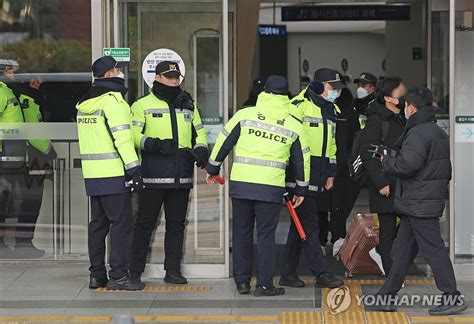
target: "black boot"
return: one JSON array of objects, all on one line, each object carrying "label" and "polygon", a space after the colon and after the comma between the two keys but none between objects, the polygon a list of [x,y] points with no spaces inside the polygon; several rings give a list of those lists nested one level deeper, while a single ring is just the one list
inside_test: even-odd
[{"label": "black boot", "polygon": [[146,286],[146,284],[145,283],[141,281],[141,274],[140,272],[130,271],[130,283],[132,290],[143,290]]},{"label": "black boot", "polygon": [[335,275],[330,272],[323,272],[323,273],[319,275],[316,279],[316,286],[320,287],[329,288],[335,288],[340,286],[344,284],[344,280],[338,279]]},{"label": "black boot", "polygon": [[303,280],[301,280],[296,272],[292,273],[288,274],[290,275],[284,276],[282,275],[280,278],[279,285],[284,286],[294,287],[297,288],[301,287],[305,287],[305,284]]},{"label": "black boot", "polygon": [[164,280],[166,283],[175,284],[186,284],[188,283],[186,278],[181,275],[180,271],[172,270],[168,271],[166,271],[166,276],[165,276]]},{"label": "black boot", "polygon": [[254,293],[254,296],[258,297],[267,296],[273,296],[284,295],[285,291],[285,289],[283,288],[279,288],[272,286],[273,287],[257,286]]},{"label": "black boot", "polygon": [[459,314],[467,309],[467,305],[465,305],[463,296],[459,294],[451,295],[443,294],[443,299],[441,305],[437,306],[433,308],[429,309],[429,314],[435,316],[446,316]]},{"label": "black boot", "polygon": [[132,283],[129,275],[128,274],[118,279],[110,278],[107,284],[107,290],[124,290],[131,291],[142,290],[145,286],[145,284],[141,282],[139,283]]},{"label": "black boot", "polygon": [[90,289],[94,289],[103,288],[107,286],[108,281],[107,277],[103,278],[98,277],[90,276],[89,287]]},{"label": "black boot", "polygon": [[236,286],[239,293],[240,294],[249,294],[251,291],[251,287],[249,282],[248,281],[244,281],[242,282],[238,282]]}]

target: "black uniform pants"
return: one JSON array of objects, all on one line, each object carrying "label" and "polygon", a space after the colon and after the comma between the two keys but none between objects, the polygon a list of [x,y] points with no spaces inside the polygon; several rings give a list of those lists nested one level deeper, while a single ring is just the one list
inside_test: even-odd
[{"label": "black uniform pants", "polygon": [[[18,217],[15,234],[16,242],[31,241],[33,238],[42,202],[44,182],[44,176],[31,176],[25,172],[19,173],[3,174],[0,180],[0,214],[0,232],[6,231],[4,224],[6,217]],[[12,201],[15,185],[18,185],[21,201],[19,210],[13,216],[10,211],[10,202]],[[2,232],[0,236],[4,236]]]},{"label": "black uniform pants", "polygon": [[458,293],[453,267],[446,248],[441,236],[438,218],[420,218],[409,216],[402,216],[400,226],[397,237],[393,245],[392,254],[393,264],[389,275],[384,284],[380,289],[378,294],[383,295],[395,295],[400,289],[410,266],[419,250],[427,263],[432,269],[436,284],[438,289],[444,293],[453,295]]},{"label": "black uniform pants", "polygon": [[260,286],[272,287],[276,256],[275,233],[281,210],[282,204],[276,203],[232,198],[233,220],[233,275],[236,283],[246,281],[250,282],[252,275],[253,251],[253,241],[254,225],[256,221],[257,235],[257,285]]},{"label": "black uniform pants", "polygon": [[132,198],[131,193],[125,193],[116,195],[90,196],[91,208],[91,220],[89,226],[88,240],[89,256],[91,265],[89,269],[92,276],[102,278],[106,277],[105,256],[106,247],[105,242],[107,234],[110,232],[110,242],[111,244],[109,262],[111,269],[109,273],[109,277],[116,279],[120,278],[127,274],[128,267],[130,260],[131,246],[133,231]]},{"label": "black uniform pants", "polygon": [[316,277],[322,273],[327,271],[327,267],[322,254],[319,238],[319,226],[316,200],[316,197],[310,196],[306,196],[303,203],[296,209],[299,218],[307,237],[307,241],[301,241],[296,229],[296,227],[292,220],[289,231],[285,249],[285,261],[283,268],[282,275],[286,276],[296,271],[298,266],[301,251],[304,250],[304,252],[308,266]]},{"label": "black uniform pants", "polygon": [[180,266],[182,258],[185,225],[190,189],[146,189],[139,194],[139,200],[138,217],[135,226],[132,254],[132,260],[130,270],[142,273],[145,269],[146,263],[146,259],[153,232],[156,226],[162,205],[164,204],[166,224],[164,242],[165,254],[164,269],[168,271],[180,271]]},{"label": "black uniform pants", "polygon": [[339,210],[330,212],[324,211],[318,212],[319,226],[320,230],[319,237],[320,245],[325,246],[328,241],[328,235],[331,231],[331,243],[333,244],[340,238],[344,239],[346,236],[346,221],[350,214],[351,210]]},{"label": "black uniform pants", "polygon": [[379,243],[377,247],[377,251],[381,256],[382,262],[386,277],[390,273],[393,261],[392,260],[391,253],[393,244],[397,235],[397,214],[391,213],[378,213],[379,225]]}]

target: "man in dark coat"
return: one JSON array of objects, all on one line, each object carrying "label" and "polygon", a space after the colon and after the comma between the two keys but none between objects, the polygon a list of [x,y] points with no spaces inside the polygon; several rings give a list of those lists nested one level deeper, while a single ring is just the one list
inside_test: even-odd
[{"label": "man in dark coat", "polygon": [[[457,287],[453,267],[440,233],[439,219],[442,215],[445,205],[452,168],[450,158],[449,139],[443,130],[436,125],[435,110],[432,106],[433,96],[428,88],[413,88],[407,92],[405,114],[408,119],[405,131],[401,139],[401,149],[395,157],[385,155],[381,157],[384,173],[397,177],[397,182],[395,198],[395,209],[402,215],[400,227],[392,251],[393,265],[389,276],[377,294],[383,296],[395,296],[402,286],[404,280],[409,267],[419,250],[432,269],[437,288],[444,293],[440,305],[429,310],[430,315],[452,315],[464,311],[467,307]],[[384,310],[394,311],[396,303],[392,297],[389,303],[384,303]]]},{"label": "man in dark coat", "polygon": [[404,96],[406,92],[406,88],[400,77],[388,77],[379,82],[377,89],[377,95],[376,102],[370,105],[366,111],[367,117],[367,123],[360,136],[360,153],[368,178],[369,202],[371,213],[378,213],[379,219],[379,244],[376,251],[381,255],[384,271],[387,276],[390,271],[392,261],[390,256],[390,252],[397,232],[397,225],[396,223],[397,215],[394,208],[394,195],[396,180],[395,178],[383,174],[381,161],[373,158],[369,151],[373,145],[384,145],[390,148],[394,148],[395,144],[403,132],[405,125],[405,120],[403,113],[405,102]]}]

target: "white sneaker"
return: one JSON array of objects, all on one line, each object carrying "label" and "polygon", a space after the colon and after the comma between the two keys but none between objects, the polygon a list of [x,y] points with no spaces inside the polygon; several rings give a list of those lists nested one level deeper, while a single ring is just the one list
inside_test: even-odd
[{"label": "white sneaker", "polygon": [[321,249],[323,257],[324,256],[326,256],[326,246],[321,245]]},{"label": "white sneaker", "polygon": [[377,252],[375,247],[369,251],[369,255],[376,263],[380,269],[383,274],[384,276],[385,274],[385,272],[383,266],[381,257],[379,253]]},{"label": "white sneaker", "polygon": [[333,245],[333,257],[336,257],[338,254],[340,250],[344,243],[345,239],[341,238],[339,238]]}]

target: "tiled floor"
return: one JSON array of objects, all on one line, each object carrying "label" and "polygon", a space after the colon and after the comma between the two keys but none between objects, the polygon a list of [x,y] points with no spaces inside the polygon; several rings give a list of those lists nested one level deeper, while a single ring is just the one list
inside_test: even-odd
[{"label": "tiled floor", "polygon": [[[417,306],[400,308],[399,313],[392,315],[379,314],[371,311],[370,307],[353,309],[344,315],[331,315],[327,309],[323,308],[322,302],[328,292],[315,287],[311,278],[306,278],[308,285],[304,288],[286,288],[286,295],[266,298],[257,298],[252,295],[239,295],[236,291],[232,279],[208,280],[191,280],[186,291],[167,285],[160,279],[146,281],[152,291],[134,292],[115,292],[97,291],[88,289],[88,278],[87,265],[41,265],[35,262],[28,265],[3,265],[0,269],[0,322],[98,322],[111,322],[111,316],[122,315],[136,316],[136,322],[193,322],[197,321],[230,323],[235,322],[250,322],[315,323],[319,322],[330,323],[406,323],[457,322],[474,323],[474,308],[467,310],[461,317],[445,318],[427,317],[427,308]],[[421,280],[416,283],[409,282],[400,294],[436,294],[437,290],[432,280]],[[373,280],[352,280],[346,282],[348,287],[356,287],[364,294],[374,293],[380,285],[380,277]],[[459,286],[469,306],[474,306],[474,281],[460,281]]]}]

